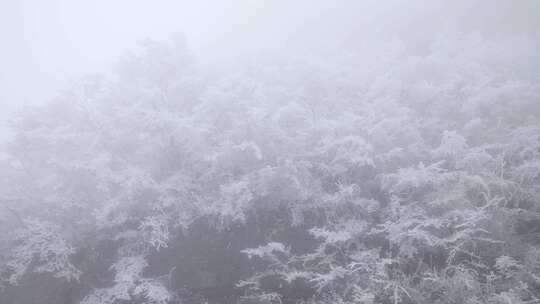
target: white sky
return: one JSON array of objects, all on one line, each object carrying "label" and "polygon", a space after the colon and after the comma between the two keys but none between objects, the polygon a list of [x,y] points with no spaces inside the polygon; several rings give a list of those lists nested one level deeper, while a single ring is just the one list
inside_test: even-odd
[{"label": "white sky", "polygon": [[[0,59],[0,100],[2,108],[15,106],[20,103],[33,103],[50,98],[56,90],[66,85],[69,80],[74,79],[85,73],[103,71],[125,50],[133,46],[136,42],[145,38],[164,39],[172,32],[180,31],[186,34],[191,44],[195,44],[199,47],[219,38],[228,28],[235,27],[238,17],[228,11],[227,16],[220,1],[190,1],[197,4],[188,4],[184,1],[102,0],[81,1],[76,0],[0,0],[0,36],[1,40]],[[245,9],[244,14],[252,14],[253,4],[248,1],[238,1],[236,5]]]},{"label": "white sky", "polygon": [[[297,45],[323,47],[346,37],[354,27],[363,27],[364,33],[370,31],[374,20],[384,27],[404,28],[418,37],[422,35],[433,26],[418,19],[425,7],[444,16],[451,9],[460,12],[461,16],[470,20],[492,20],[493,24],[499,24],[512,9],[511,1],[505,1],[507,7],[501,6],[492,11],[490,5],[504,0],[463,0],[457,4],[447,5],[444,0],[414,0],[414,6],[407,0],[380,1],[372,0],[347,1],[343,0],[212,0],[0,0],[0,118],[21,105],[42,103],[53,97],[57,91],[68,86],[69,82],[87,73],[106,71],[116,59],[142,39],[166,39],[172,32],[183,32],[186,36],[190,50],[200,57],[238,56],[274,48],[285,49]],[[514,19],[521,20],[530,17],[531,7],[522,5],[514,14]],[[538,16],[540,5],[531,6],[539,10],[531,16]],[[438,21],[440,16],[434,16],[432,21]],[[518,3],[534,3],[523,0]],[[475,6],[467,3],[482,3]],[[359,41],[364,38],[356,36]]]},{"label": "white sky", "polygon": [[132,48],[137,42],[146,38],[165,39],[172,33],[179,32],[186,34],[190,50],[199,56],[210,55],[236,54],[240,57],[245,51],[284,46],[288,41],[283,36],[294,35],[295,30],[302,30],[304,24],[315,23],[331,10],[339,10],[339,5],[333,5],[331,1],[273,1],[237,0],[232,1],[136,0],[0,0],[0,111],[8,111],[21,105],[44,102],[71,81],[87,73],[105,71],[126,50]]}]

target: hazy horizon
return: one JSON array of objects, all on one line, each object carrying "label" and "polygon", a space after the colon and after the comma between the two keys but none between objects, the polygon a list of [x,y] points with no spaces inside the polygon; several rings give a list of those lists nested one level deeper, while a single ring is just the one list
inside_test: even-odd
[{"label": "hazy horizon", "polygon": [[518,33],[536,28],[540,19],[540,6],[538,2],[478,1],[460,1],[449,3],[442,1],[316,1],[265,1],[245,0],[228,2],[202,1],[197,2],[164,0],[150,2],[119,0],[115,1],[23,0],[4,0],[0,5],[0,34],[2,45],[0,52],[0,107],[9,111],[25,105],[42,104],[85,74],[107,73],[118,59],[144,39],[167,40],[174,32],[185,35],[190,52],[199,60],[213,62],[226,60],[233,62],[266,53],[299,54],[317,53],[350,47],[346,40],[363,40],[369,44],[374,39],[421,40],[423,35],[432,36],[434,31],[464,25],[470,31],[489,29],[492,33],[514,31]]}]

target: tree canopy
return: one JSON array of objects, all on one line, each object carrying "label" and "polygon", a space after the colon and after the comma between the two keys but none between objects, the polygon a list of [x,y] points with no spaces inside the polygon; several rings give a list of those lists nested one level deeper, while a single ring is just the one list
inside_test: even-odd
[{"label": "tree canopy", "polygon": [[13,123],[14,136],[1,159],[0,226],[1,303],[51,303],[112,304],[137,303],[168,304],[179,303],[540,303],[540,81],[539,38],[499,36],[447,31],[431,41],[423,55],[395,41],[374,46],[362,46],[378,56],[363,56],[365,49],[324,57],[294,56],[248,64],[224,71],[199,63],[182,43],[148,41],[118,64],[113,76],[87,76],[46,105],[24,110]]}]

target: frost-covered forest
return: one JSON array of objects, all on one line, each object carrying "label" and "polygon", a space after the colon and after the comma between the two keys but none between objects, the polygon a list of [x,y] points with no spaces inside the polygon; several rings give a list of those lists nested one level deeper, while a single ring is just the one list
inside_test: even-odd
[{"label": "frost-covered forest", "polygon": [[148,40],[119,59],[109,74],[85,76],[47,103],[20,111],[10,119],[13,136],[0,147],[0,304],[111,304],[288,303],[533,304],[540,303],[540,28],[529,19],[540,6],[522,1],[511,19],[505,13],[516,7],[495,1],[488,19],[474,20],[473,5],[465,18],[438,28],[417,21],[429,15],[429,10],[415,15],[417,27],[366,28],[364,24],[352,24],[338,48],[317,52],[266,52],[250,59],[211,64],[201,61],[180,34],[168,40]]}]

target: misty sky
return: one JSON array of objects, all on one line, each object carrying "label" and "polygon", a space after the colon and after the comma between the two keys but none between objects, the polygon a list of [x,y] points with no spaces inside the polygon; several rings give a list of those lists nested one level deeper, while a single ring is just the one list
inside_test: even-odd
[{"label": "misty sky", "polygon": [[91,1],[69,0],[1,0],[0,5],[0,35],[2,42],[0,53],[0,80],[1,84],[0,99],[3,110],[22,104],[35,104],[51,98],[57,91],[82,74],[104,71],[126,50],[145,38],[166,39],[171,33],[180,32],[186,35],[191,50],[198,55],[210,54],[214,56],[237,53],[275,46],[283,43],[287,39],[276,39],[286,33],[290,34],[302,29],[303,25],[318,19],[333,4],[300,5],[300,1],[290,5],[283,1],[272,1],[271,5],[249,0],[231,1],[183,1],[163,0],[153,1],[131,0],[95,0]]},{"label": "misty sky", "polygon": [[[0,4],[0,32],[3,47],[0,51],[0,57],[2,90],[0,96],[2,107],[12,107],[17,103],[35,103],[51,97],[54,92],[82,74],[102,71],[126,49],[130,48],[138,41],[145,38],[164,39],[169,33],[179,31],[189,35],[190,42],[203,44],[216,37],[227,27],[234,26],[236,16],[223,16],[223,7],[202,1],[189,5],[183,1],[143,1],[121,0],[117,1],[101,0],[86,1],[58,0],[2,0]],[[249,7],[248,1],[239,5]]]},{"label": "misty sky", "polygon": [[[492,11],[489,4],[497,1],[465,1],[452,4],[442,1],[403,1],[389,1],[382,4],[376,1],[267,1],[245,0],[226,1],[122,0],[0,0],[0,104],[3,115],[22,105],[37,104],[47,101],[72,81],[85,74],[106,71],[119,56],[145,38],[166,39],[171,33],[180,32],[186,36],[190,50],[200,58],[215,60],[222,58],[241,58],[248,54],[287,49],[302,46],[305,53],[317,48],[342,47],[339,42],[348,40],[365,41],[382,34],[376,31],[378,23],[398,30],[402,34],[412,33],[420,38],[435,28],[434,23],[441,25],[445,17],[455,13],[468,22],[489,22],[520,31],[519,25],[535,26],[539,23],[533,20],[538,14],[539,6],[525,1],[509,6],[509,0]],[[426,21],[427,14],[433,18]]]}]

